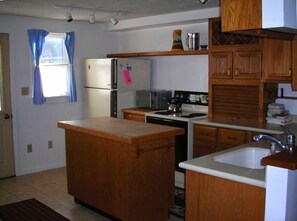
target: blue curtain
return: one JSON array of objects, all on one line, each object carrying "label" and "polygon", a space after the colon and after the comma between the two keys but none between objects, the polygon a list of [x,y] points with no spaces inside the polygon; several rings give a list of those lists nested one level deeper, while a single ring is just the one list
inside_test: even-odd
[{"label": "blue curtain", "polygon": [[76,89],[76,85],[74,71],[73,63],[74,55],[75,36],[74,32],[67,32],[66,34],[65,43],[66,49],[68,54],[70,66],[69,85],[69,96],[68,100],[71,102],[76,102],[77,100]]},{"label": "blue curtain", "polygon": [[43,104],[46,100],[43,94],[43,91],[41,78],[39,66],[40,55],[41,55],[43,47],[45,42],[45,38],[48,34],[48,32],[44,30],[32,29],[27,31],[28,32],[30,47],[35,67],[34,72],[33,94],[33,104]]}]

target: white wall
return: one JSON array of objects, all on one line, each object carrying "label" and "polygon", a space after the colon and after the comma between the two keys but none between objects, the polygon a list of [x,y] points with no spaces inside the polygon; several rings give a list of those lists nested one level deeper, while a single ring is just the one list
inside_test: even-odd
[{"label": "white wall", "polygon": [[291,84],[287,84],[281,83],[283,84],[279,84],[279,90],[282,89],[283,89],[283,96],[286,97],[293,97],[296,99],[276,99],[277,103],[281,103],[285,105],[286,109],[290,111],[291,114],[296,115],[297,115],[297,91],[292,91],[292,89]]},{"label": "white wall", "polygon": [[[82,111],[83,105],[82,101],[83,59],[89,57],[104,57],[108,53],[116,52],[143,51],[158,51],[171,50],[172,44],[172,31],[177,28],[183,30],[183,39],[184,47],[186,50],[185,37],[187,32],[200,32],[200,44],[207,44],[208,40],[207,31],[208,27],[207,23],[192,25],[171,26],[133,31],[113,32],[108,32],[105,25],[95,24],[91,25],[86,22],[75,22],[68,23],[64,21],[0,15],[0,33],[9,33],[10,37],[11,77],[12,105],[13,110],[14,144],[16,167],[16,174],[19,175],[40,171],[65,165],[65,155],[64,130],[56,128],[58,120],[69,120],[82,118]],[[33,66],[28,42],[27,29],[40,28],[53,32],[58,32],[75,31],[76,37],[75,57],[74,64],[78,98],[78,102],[74,103],[49,103],[42,105],[33,105],[31,96],[21,96],[21,87],[30,87],[30,95],[32,90],[32,80]],[[152,88],[156,89],[207,91],[207,85],[208,59],[206,55],[201,56],[192,56],[158,57],[152,58]],[[33,144],[33,153],[27,153],[27,144]],[[53,140],[53,149],[47,149],[48,140]]]},{"label": "white wall", "polygon": [[[14,137],[14,145],[16,165],[16,174],[19,175],[53,168],[65,165],[65,154],[64,131],[57,128],[57,121],[62,120],[79,119],[82,115],[82,89],[83,59],[86,57],[103,57],[111,51],[117,50],[118,46],[117,36],[113,33],[108,33],[103,30],[103,25],[97,24],[90,25],[88,22],[76,22],[68,23],[64,21],[40,19],[26,17],[8,16],[0,15],[0,33],[9,33],[10,37],[11,88],[12,94],[13,121]],[[74,103],[52,103],[41,105],[33,105],[31,96],[21,96],[21,87],[30,87],[30,95],[32,90],[32,81],[33,69],[31,55],[28,42],[27,29],[38,28],[44,29],[50,32],[59,32],[74,31],[76,39],[75,46],[74,65],[77,88],[78,102]],[[27,153],[27,144],[33,144],[33,153]],[[49,140],[53,140],[53,149],[48,149],[47,144]]]},{"label": "white wall", "polygon": [[277,221],[281,220],[286,221],[291,221],[296,220],[297,214],[296,208],[297,198],[296,199],[297,190],[296,186],[297,182],[297,170],[290,170],[278,167],[270,166],[266,166],[266,194],[265,217],[265,221]]},{"label": "white wall", "polygon": [[[152,89],[186,90],[191,90],[204,92],[208,92],[208,56],[204,55],[196,55],[194,56],[171,56],[151,57],[152,61],[152,77],[151,81]],[[204,44],[208,45],[208,25],[207,21],[202,23],[171,26],[156,28],[128,31],[124,31],[118,34],[120,37],[120,52],[134,52],[157,51],[170,51],[172,47],[172,33],[174,29],[182,29],[182,38],[184,50],[188,50],[186,43],[186,36],[188,32],[196,32],[200,33],[200,44]]]}]

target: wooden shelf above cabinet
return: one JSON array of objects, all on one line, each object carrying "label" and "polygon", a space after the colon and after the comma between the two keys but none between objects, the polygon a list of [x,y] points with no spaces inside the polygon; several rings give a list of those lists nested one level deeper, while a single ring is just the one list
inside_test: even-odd
[{"label": "wooden shelf above cabinet", "polygon": [[208,55],[208,50],[196,50],[194,51],[165,51],[147,52],[137,52],[123,53],[119,53],[107,54],[107,57],[110,58],[115,58],[134,57],[142,57],[161,56],[174,56],[193,55]]}]

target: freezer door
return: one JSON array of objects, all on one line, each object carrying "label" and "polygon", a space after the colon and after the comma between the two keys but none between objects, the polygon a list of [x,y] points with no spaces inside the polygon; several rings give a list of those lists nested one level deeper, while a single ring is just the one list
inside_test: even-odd
[{"label": "freezer door", "polygon": [[115,89],[117,88],[117,84],[116,63],[116,59],[111,59],[107,58],[105,59],[85,59],[85,81],[84,86],[87,87],[97,88],[110,89]]},{"label": "freezer door", "polygon": [[95,117],[108,116],[117,117],[117,92],[112,90],[99,89],[93,88],[85,88],[84,95],[85,96],[84,103],[84,116],[87,118]]},{"label": "freezer door", "polygon": [[150,80],[151,72],[150,67],[151,63],[150,60],[146,59],[124,58],[121,58],[117,59],[117,70],[118,74],[117,78],[117,86],[118,92],[119,92],[133,91],[135,95],[135,90],[149,90],[150,88]]}]

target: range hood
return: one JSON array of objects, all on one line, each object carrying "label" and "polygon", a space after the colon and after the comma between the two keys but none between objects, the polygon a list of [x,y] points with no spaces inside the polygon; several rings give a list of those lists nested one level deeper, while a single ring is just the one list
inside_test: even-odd
[{"label": "range hood", "polygon": [[275,1],[267,0],[262,0],[262,28],[277,31],[289,33],[297,34],[296,7],[296,0],[273,0]]}]

